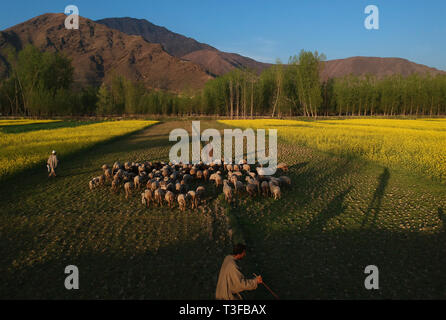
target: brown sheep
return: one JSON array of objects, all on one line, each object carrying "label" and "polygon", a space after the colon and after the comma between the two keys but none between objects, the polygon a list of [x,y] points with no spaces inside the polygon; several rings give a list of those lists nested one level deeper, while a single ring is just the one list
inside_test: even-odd
[{"label": "brown sheep", "polygon": [[207,181],[209,179],[210,173],[208,169],[205,169],[203,172],[203,176],[205,181]]},{"label": "brown sheep", "polygon": [[273,195],[275,200],[280,199],[281,197],[281,191],[279,186],[274,185],[270,185],[270,189],[272,194]]},{"label": "brown sheep", "polygon": [[121,169],[121,164],[119,162],[115,162],[112,168],[112,173],[113,175]]},{"label": "brown sheep", "polygon": [[248,194],[249,195],[253,197],[256,195],[257,191],[257,186],[254,184],[248,183],[246,187],[246,190]]},{"label": "brown sheep", "polygon": [[133,188],[134,188],[134,184],[130,181],[124,184],[125,196],[127,200],[128,198],[131,193]]},{"label": "brown sheep", "polygon": [[162,206],[163,204],[163,200],[165,196],[165,191],[159,188],[155,190],[154,195],[155,202],[158,203],[159,206]]},{"label": "brown sheep", "polygon": [[175,198],[173,192],[169,191],[167,191],[165,195],[165,199],[168,204],[169,208],[172,208],[173,207],[174,199]]},{"label": "brown sheep", "polygon": [[197,208],[197,200],[195,191],[189,191],[186,196],[186,199],[189,199],[191,203],[191,207],[192,209]]},{"label": "brown sheep", "polygon": [[151,189],[153,192],[159,188],[159,182],[157,181],[153,181],[151,184]]},{"label": "brown sheep", "polygon": [[93,179],[89,181],[89,186],[90,190],[92,190],[99,186],[100,184],[100,177],[97,177],[93,178]]},{"label": "brown sheep", "polygon": [[125,162],[124,164],[124,168],[126,171],[130,171],[132,170],[132,166],[130,162]]},{"label": "brown sheep", "polygon": [[111,191],[117,193],[119,189],[118,188],[121,182],[121,178],[120,180],[119,176],[115,176],[112,182],[111,189]]},{"label": "brown sheep", "polygon": [[106,180],[106,178],[104,174],[98,177],[99,181],[99,185],[102,186],[105,184]]},{"label": "brown sheep", "polygon": [[288,166],[284,163],[280,163],[277,165],[277,169],[279,169],[283,171],[284,172],[288,172]]},{"label": "brown sheep", "polygon": [[281,176],[277,179],[280,181],[280,185],[286,185],[291,186],[291,179],[287,176]]},{"label": "brown sheep", "polygon": [[228,180],[225,179],[223,182],[223,192],[225,196],[225,200],[229,202],[232,202],[232,189],[229,185]]},{"label": "brown sheep", "polygon": [[136,189],[137,187],[138,191],[143,183],[143,177],[138,175],[139,176],[135,176],[133,182]]},{"label": "brown sheep", "polygon": [[186,200],[186,196],[183,194],[179,194],[177,198],[177,199],[179,206],[179,207],[181,211],[185,211],[187,204]]},{"label": "brown sheep", "polygon": [[210,178],[211,181],[215,181],[216,187],[221,186],[219,185],[223,185],[223,179],[219,173],[214,173],[216,174],[212,174]]},{"label": "brown sheep", "polygon": [[143,204],[147,207],[149,207],[150,202],[153,201],[153,192],[149,189],[147,189],[143,192],[145,193],[141,193],[142,199],[142,204]]},{"label": "brown sheep", "polygon": [[111,181],[113,178],[111,169],[108,168],[104,170],[104,175],[107,181]]}]

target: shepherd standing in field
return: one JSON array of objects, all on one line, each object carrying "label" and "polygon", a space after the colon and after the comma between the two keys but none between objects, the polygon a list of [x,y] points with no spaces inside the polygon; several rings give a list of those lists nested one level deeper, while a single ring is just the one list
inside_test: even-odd
[{"label": "shepherd standing in field", "polygon": [[240,271],[236,261],[243,259],[246,255],[246,246],[242,244],[236,244],[233,250],[233,254],[226,256],[221,267],[216,290],[216,300],[242,300],[240,293],[243,291],[256,289],[258,285],[262,283],[262,277],[258,276],[252,279],[246,279]]},{"label": "shepherd standing in field", "polygon": [[56,177],[56,173],[55,170],[57,167],[58,163],[57,154],[56,156],[56,151],[53,150],[52,153],[49,158],[47,162],[48,171],[50,172],[49,177],[53,176]]}]

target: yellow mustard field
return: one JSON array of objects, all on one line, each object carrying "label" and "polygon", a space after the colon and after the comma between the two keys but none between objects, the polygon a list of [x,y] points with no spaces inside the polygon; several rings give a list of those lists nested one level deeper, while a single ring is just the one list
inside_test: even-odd
[{"label": "yellow mustard field", "polygon": [[295,143],[338,155],[360,157],[392,168],[403,169],[429,177],[439,181],[446,181],[446,119],[399,120],[387,119],[357,119],[308,121],[264,119],[266,120],[222,120],[221,123],[242,128],[253,128],[278,129],[278,137],[289,143]]},{"label": "yellow mustard field", "polygon": [[23,125],[24,132],[12,133],[7,133],[0,131],[0,179],[34,165],[41,164],[44,168],[46,161],[52,150],[56,150],[61,157],[91,146],[99,142],[130,133],[145,128],[157,122],[155,121],[132,120],[103,122],[83,125],[73,127],[49,129],[43,129],[28,131],[26,125],[32,125],[36,123],[42,123],[42,120],[8,120],[0,122],[0,126]]}]

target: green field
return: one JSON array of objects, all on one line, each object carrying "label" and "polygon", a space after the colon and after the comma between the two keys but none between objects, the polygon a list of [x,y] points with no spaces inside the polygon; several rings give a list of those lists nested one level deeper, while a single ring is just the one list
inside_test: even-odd
[{"label": "green field", "polygon": [[[354,151],[365,150],[364,145],[384,142],[382,151],[391,140],[423,151],[423,159],[442,157],[445,149],[440,149],[446,121],[428,122],[420,129],[418,123],[404,122],[397,124],[375,119],[375,125],[352,123],[348,120],[323,123],[251,122],[224,123],[213,121],[202,121],[201,130],[211,127],[222,130],[230,125],[272,128],[279,128],[278,158],[290,166],[291,188],[284,191],[281,200],[275,201],[270,198],[243,199],[226,211],[216,196],[219,191],[209,187],[209,203],[196,211],[162,208],[144,208],[137,193],[127,201],[122,192],[118,195],[110,194],[108,187],[89,192],[88,180],[101,173],[100,166],[105,163],[152,160],[167,160],[171,142],[167,141],[170,130],[181,127],[190,130],[191,121],[166,121],[134,132],[128,131],[108,142],[101,139],[85,148],[74,150],[61,163],[56,179],[48,179],[45,167],[37,162],[22,171],[17,170],[1,180],[0,247],[1,298],[58,298],[213,299],[220,263],[230,250],[232,242],[227,229],[237,230],[234,237],[243,238],[248,246],[248,255],[242,263],[244,274],[259,273],[282,299],[379,299],[446,298],[446,277],[442,274],[446,261],[445,233],[446,188],[443,181],[444,163],[438,163],[437,169],[429,169],[433,162],[415,159],[411,165],[408,155],[398,149],[400,166],[394,156],[387,163],[377,149],[372,153]],[[53,137],[57,130],[75,130],[96,124],[52,124],[33,124],[25,123],[8,130],[4,124],[1,135],[25,135],[33,133],[38,137]],[[371,264],[378,265],[380,272],[380,291],[364,290],[364,267]],[[78,265],[80,272],[80,290],[69,291],[64,288],[64,267],[70,264]],[[263,287],[244,295],[249,299],[273,299]],[[416,139],[418,133],[437,137],[438,148],[425,147],[432,139]],[[386,127],[404,132],[397,139],[386,135]],[[323,135],[331,129],[318,130],[317,126],[335,128],[338,135]],[[347,136],[364,137],[364,127],[375,140],[369,138],[353,140]],[[41,153],[46,155],[53,149],[51,144],[45,144]],[[70,135],[66,134],[66,143],[70,143]],[[26,152],[26,142],[20,146]]]}]

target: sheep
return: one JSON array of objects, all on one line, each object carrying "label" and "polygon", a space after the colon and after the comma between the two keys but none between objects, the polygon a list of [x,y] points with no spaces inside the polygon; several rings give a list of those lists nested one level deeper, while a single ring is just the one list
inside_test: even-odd
[{"label": "sheep", "polygon": [[120,180],[119,176],[115,176],[112,182],[111,189],[111,191],[116,193],[119,189],[118,189],[120,182],[121,184],[121,178]]},{"label": "sheep", "polygon": [[261,184],[261,187],[263,196],[267,197],[269,194],[269,189],[270,191],[269,185],[267,181],[263,181]]},{"label": "sheep", "polygon": [[232,200],[232,189],[229,185],[228,180],[225,179],[223,182],[223,192],[225,196],[225,200],[229,202],[233,201]]},{"label": "sheep", "polygon": [[193,180],[192,176],[189,174],[185,174],[183,177],[183,179],[187,185],[188,184],[191,183]]},{"label": "sheep", "polygon": [[165,196],[165,191],[160,188],[159,188],[155,190],[154,194],[155,202],[157,202],[159,206],[162,206],[163,204],[163,199]]},{"label": "sheep", "polygon": [[269,182],[269,184],[274,184],[272,185],[280,186],[281,181],[278,178],[274,177],[270,177]]},{"label": "sheep", "polygon": [[244,187],[244,184],[240,181],[237,180],[234,186],[234,195],[237,196],[241,193]]},{"label": "sheep", "polygon": [[121,164],[119,162],[115,162],[112,168],[112,173],[114,176],[116,170],[116,172],[119,171],[121,168]]},{"label": "sheep", "polygon": [[90,190],[92,190],[100,185],[100,177],[97,177],[93,178],[93,179],[89,181],[89,186]]},{"label": "sheep", "polygon": [[209,179],[210,171],[207,169],[206,168],[203,172],[203,176],[205,181],[207,181]]},{"label": "sheep", "polygon": [[139,175],[137,176],[135,176],[133,181],[135,188],[137,188],[139,190],[141,186],[142,183],[143,185],[143,177]]},{"label": "sheep", "polygon": [[186,196],[186,199],[189,199],[191,203],[191,207],[192,209],[197,208],[197,200],[195,191],[189,191]]},{"label": "sheep", "polygon": [[197,204],[200,204],[203,199],[205,192],[205,188],[203,186],[199,186],[198,188],[197,186],[196,192]]},{"label": "sheep", "polygon": [[286,185],[291,186],[291,179],[287,176],[281,176],[277,179],[280,181],[280,185]]},{"label": "sheep", "polygon": [[145,193],[141,193],[142,199],[142,204],[143,204],[147,207],[149,207],[150,202],[153,201],[153,192],[149,189],[147,189],[143,192]]},{"label": "sheep", "polygon": [[151,184],[151,189],[153,192],[159,188],[159,182],[157,181],[153,181]]},{"label": "sheep", "polygon": [[124,171],[122,169],[118,169],[116,173],[115,172],[114,177],[117,177],[122,178],[124,175]]},{"label": "sheep", "polygon": [[169,182],[166,186],[166,190],[169,191],[173,192],[175,191],[175,187],[173,183]]},{"label": "sheep", "polygon": [[252,184],[256,186],[258,194],[259,192],[260,194],[260,185],[259,180],[256,179],[249,176],[248,175],[245,179],[245,180],[248,184]]},{"label": "sheep", "polygon": [[173,192],[169,191],[167,191],[165,195],[165,199],[168,204],[169,208],[173,208],[174,196]]},{"label": "sheep", "polygon": [[103,175],[96,177],[99,179],[99,183],[97,183],[101,186],[103,186],[105,184],[106,178],[104,174]]},{"label": "sheep", "polygon": [[125,171],[130,171],[132,170],[132,166],[130,162],[126,162],[125,161],[124,166]]},{"label": "sheep", "polygon": [[281,191],[279,186],[275,185],[270,185],[270,189],[272,194],[273,195],[275,200],[280,199],[281,197]]},{"label": "sheep", "polygon": [[186,200],[186,196],[183,194],[179,194],[177,198],[177,199],[179,206],[179,207],[181,211],[185,211],[187,204]]},{"label": "sheep", "polygon": [[104,175],[107,181],[112,181],[113,177],[112,176],[112,170],[108,168],[104,170]]},{"label": "sheep", "polygon": [[257,190],[257,186],[254,184],[248,183],[246,186],[246,190],[249,195],[253,197],[256,195]]},{"label": "sheep", "polygon": [[277,165],[277,169],[279,169],[283,171],[284,172],[288,172],[288,166],[284,163],[280,163]]},{"label": "sheep", "polygon": [[128,198],[128,197],[131,193],[132,189],[134,188],[134,184],[130,181],[124,184],[125,196],[127,200]]},{"label": "sheep", "polygon": [[216,187],[221,186],[219,185],[223,185],[223,179],[219,173],[214,173],[216,174],[212,174],[210,178],[211,181],[215,181]]}]

